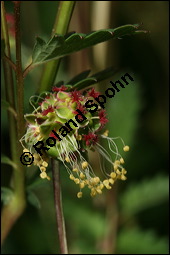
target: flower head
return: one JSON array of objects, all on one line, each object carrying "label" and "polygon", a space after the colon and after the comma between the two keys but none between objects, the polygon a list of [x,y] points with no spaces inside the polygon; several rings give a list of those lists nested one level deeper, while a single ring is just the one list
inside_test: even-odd
[{"label": "flower head", "polygon": [[[86,187],[89,187],[91,196],[101,194],[104,188],[111,189],[114,183],[117,179],[126,180],[126,171],[123,166],[124,160],[119,152],[116,144],[116,140],[119,139],[122,141],[124,151],[128,151],[129,147],[125,145],[121,138],[113,138],[108,137],[108,131],[103,132],[102,130],[108,121],[105,110],[101,110],[100,106],[96,109],[90,108],[92,109],[86,108],[86,103],[93,98],[94,99],[100,94],[93,89],[82,92],[76,90],[71,92],[64,85],[59,88],[54,87],[53,92],[46,94],[45,98],[41,98],[41,102],[37,108],[34,107],[33,113],[24,115],[28,124],[26,134],[22,137],[21,142],[25,150],[30,151],[34,156],[34,164],[38,166],[40,170],[40,177],[49,179],[46,170],[48,163],[50,157],[55,158],[63,162],[69,174],[70,179],[78,185],[79,191],[77,194],[78,198],[82,197],[82,190]],[[94,171],[87,160],[88,150],[97,151],[100,160],[101,176],[96,176]],[[108,150],[103,147],[100,142],[103,140],[107,141]],[[36,147],[38,143],[42,145],[43,143],[42,149]]]}]

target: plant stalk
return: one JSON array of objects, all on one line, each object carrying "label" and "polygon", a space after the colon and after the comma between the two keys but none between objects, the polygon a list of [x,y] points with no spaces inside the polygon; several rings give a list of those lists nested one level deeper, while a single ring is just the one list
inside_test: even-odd
[{"label": "plant stalk", "polygon": [[[58,11],[52,32],[52,37],[55,33],[63,35],[67,33],[68,28],[72,14],[74,9],[75,3],[77,1],[60,1]],[[55,81],[56,75],[58,71],[60,63],[60,59],[56,59],[58,60],[50,61],[52,62],[46,64],[43,70],[42,77],[40,82],[39,93],[50,90],[50,89],[53,85]]]},{"label": "plant stalk", "polygon": [[59,238],[60,250],[61,254],[68,254],[67,242],[66,237],[65,224],[63,212],[62,203],[62,196],[60,182],[60,176],[59,165],[59,161],[52,159],[52,172],[53,178],[54,196],[55,208],[56,212],[56,216],[58,228],[58,234]]},{"label": "plant stalk", "polygon": [[[21,57],[21,53],[20,30],[20,2],[15,2],[15,18],[16,44],[17,52],[16,56],[17,60],[16,68],[17,86],[17,98],[18,102],[17,113],[17,124],[14,116],[10,112],[8,113],[9,121],[10,135],[11,155],[13,162],[17,165],[17,169],[13,169],[11,180],[11,187],[13,190],[13,195],[10,200],[8,204],[4,205],[2,210],[1,217],[1,244],[3,243],[10,231],[12,227],[17,220],[22,214],[26,206],[24,180],[25,180],[24,169],[19,160],[20,156],[22,152],[19,142],[21,135],[24,131],[23,112],[23,83],[22,74]],[[6,88],[6,97],[11,106],[15,109],[15,100],[13,90],[13,82],[12,71],[11,67],[4,57],[3,63],[4,71],[4,76]],[[5,52],[7,57],[11,60],[10,53],[10,48],[8,32],[7,25],[5,17],[5,13],[4,2],[2,2],[2,16],[2,33],[5,43]],[[19,110],[19,106],[21,107]]]}]

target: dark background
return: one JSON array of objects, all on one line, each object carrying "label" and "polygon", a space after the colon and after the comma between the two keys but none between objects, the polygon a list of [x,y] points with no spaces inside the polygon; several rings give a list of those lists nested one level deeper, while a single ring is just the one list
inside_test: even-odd
[{"label": "dark background", "polygon": [[[127,181],[118,183],[112,191],[108,191],[102,195],[92,199],[86,191],[81,200],[76,198],[77,187],[69,179],[65,169],[61,166],[61,174],[63,197],[63,202],[69,249],[70,253],[82,254],[97,253],[136,254],[168,254],[168,128],[168,105],[169,101],[168,94],[168,38],[169,34],[168,17],[168,1],[86,1],[77,2],[70,25],[69,30],[84,33],[103,28],[111,28],[126,24],[144,23],[142,28],[151,32],[149,33],[125,38],[107,42],[71,55],[63,59],[57,81],[62,80],[66,82],[75,75],[82,71],[91,68],[93,73],[113,65],[119,71],[118,75],[109,79],[115,81],[128,71],[136,81],[122,90],[112,99],[108,99],[107,106],[107,112],[110,121],[108,127],[112,137],[121,136],[130,147],[130,151],[126,156]],[[31,189],[36,197],[28,199],[34,204],[40,206],[39,210],[29,203],[26,211],[13,228],[2,249],[2,254],[56,254],[58,250],[58,242],[54,209],[52,183],[43,181],[40,185]],[[43,38],[49,39],[57,10],[58,2],[48,1],[27,1],[22,3],[22,26],[23,60],[24,66],[29,62],[32,49],[37,35]],[[42,67],[37,67],[25,80],[25,114],[32,111],[28,101],[30,96],[36,93],[41,75]],[[9,156],[8,141],[8,124],[6,112],[2,109],[2,153]],[[11,169],[6,165],[2,165],[2,186],[8,185]],[[33,167],[27,170],[27,182],[30,186],[30,177],[34,172],[38,178],[38,170]],[[101,83],[97,88],[104,92],[109,85],[109,80]],[[6,6],[8,11],[12,14],[12,5],[9,1]],[[4,94],[4,85],[2,85],[2,97]],[[90,160],[95,163],[95,157]]]}]

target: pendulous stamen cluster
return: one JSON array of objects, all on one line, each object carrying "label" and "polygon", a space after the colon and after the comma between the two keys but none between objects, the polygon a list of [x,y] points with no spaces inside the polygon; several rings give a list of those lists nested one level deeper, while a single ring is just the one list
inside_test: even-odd
[{"label": "pendulous stamen cluster", "polygon": [[[82,197],[82,190],[87,186],[90,190],[91,197],[100,194],[101,194],[104,188],[110,189],[117,179],[126,180],[126,174],[127,172],[123,166],[124,160],[119,151],[115,141],[119,139],[121,140],[123,149],[125,152],[129,150],[129,146],[125,145],[122,139],[118,137],[114,138],[108,137],[109,130],[102,131],[108,121],[105,110],[95,101],[95,97],[99,96],[99,92],[95,91],[93,88],[82,92],[78,91],[69,91],[69,87],[63,86],[59,87],[54,87],[52,92],[48,93],[45,93],[44,97],[38,97],[38,105],[36,108],[32,101],[30,101],[35,110],[30,114],[26,114],[25,117],[28,123],[26,133],[20,140],[25,152],[31,152],[34,157],[34,164],[38,166],[40,170],[40,177],[50,179],[50,178],[47,174],[48,161],[50,157],[57,159],[63,162],[69,174],[71,180],[75,182],[79,188],[77,195],[78,198]],[[88,152],[91,150],[97,152],[100,160],[101,176],[96,176],[91,166],[88,162]],[[102,140],[107,142],[108,150],[105,149],[101,144]]]}]

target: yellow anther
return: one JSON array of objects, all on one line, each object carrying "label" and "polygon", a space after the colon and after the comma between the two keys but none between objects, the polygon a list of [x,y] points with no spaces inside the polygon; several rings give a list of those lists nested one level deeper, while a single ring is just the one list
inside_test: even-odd
[{"label": "yellow anther", "polygon": [[76,179],[75,178],[72,174],[68,177],[72,180]]},{"label": "yellow anther", "polygon": [[78,135],[77,138],[77,140],[80,140],[78,141],[82,140],[82,135]]},{"label": "yellow anther", "polygon": [[90,179],[90,184],[94,186],[95,185],[96,185],[95,177]]},{"label": "yellow anther", "polygon": [[126,180],[128,178],[126,176],[122,174],[120,177],[121,177],[121,180]]},{"label": "yellow anther", "polygon": [[123,173],[121,174],[126,174],[127,172],[124,167],[121,172]]},{"label": "yellow anther", "polygon": [[126,152],[129,151],[130,147],[129,149],[129,146],[125,145],[127,146],[124,146],[123,150]]},{"label": "yellow anther", "polygon": [[115,179],[116,177],[116,173],[115,172],[111,172],[110,176],[111,176],[112,179]]},{"label": "yellow anther", "polygon": [[36,159],[40,159],[40,156],[36,153],[33,154],[34,160]]},{"label": "yellow anther", "polygon": [[102,182],[99,186],[101,190],[105,187],[104,186]]},{"label": "yellow anther", "polygon": [[114,167],[113,167],[115,171],[118,169],[118,165],[116,164],[114,164]]},{"label": "yellow anther", "polygon": [[40,169],[42,172],[47,170],[46,169],[46,168],[42,166],[41,165]]},{"label": "yellow anther", "polygon": [[117,169],[116,172],[119,176],[121,173],[119,169]]},{"label": "yellow anther", "polygon": [[103,134],[104,136],[108,136],[109,132],[109,130],[106,130]]},{"label": "yellow anther", "polygon": [[112,187],[109,185],[106,186],[107,189],[111,189]]},{"label": "yellow anther", "polygon": [[78,198],[81,198],[82,196],[82,192],[78,192],[77,195]]},{"label": "yellow anther", "polygon": [[88,162],[86,161],[84,161],[81,165],[83,169],[86,169],[88,166]]},{"label": "yellow anther", "polygon": [[115,160],[115,162],[113,162],[117,165],[120,165],[120,161],[119,160]]},{"label": "yellow anther", "polygon": [[39,161],[38,159],[38,162],[41,166],[43,162],[43,161],[41,158]]},{"label": "yellow anther", "polygon": [[111,178],[110,177],[109,182],[110,184],[114,184],[114,180]]},{"label": "yellow anther", "polygon": [[85,187],[85,183],[84,182],[80,182],[80,187],[81,189]]},{"label": "yellow anther", "polygon": [[48,165],[49,164],[45,161],[43,161],[42,166],[47,167]]},{"label": "yellow anther", "polygon": [[23,151],[24,152],[29,152],[29,150],[25,148]]},{"label": "yellow anther", "polygon": [[109,180],[104,180],[103,183],[105,187],[109,185]]},{"label": "yellow anther", "polygon": [[80,176],[80,178],[83,179],[85,178],[85,176],[81,171]]},{"label": "yellow anther", "polygon": [[120,163],[123,164],[124,164],[124,159],[122,158],[120,158]]},{"label": "yellow anther", "polygon": [[65,161],[69,163],[70,161],[69,157],[67,157],[66,156]]},{"label": "yellow anther", "polygon": [[96,191],[93,187],[91,190],[90,196],[91,194],[92,197],[96,195]]},{"label": "yellow anther", "polygon": [[78,172],[79,170],[77,168],[73,168],[72,172],[73,171],[74,172]]},{"label": "yellow anther", "polygon": [[77,178],[75,178],[74,181],[77,185],[78,184],[80,183],[80,180]]},{"label": "yellow anther", "polygon": [[40,175],[40,176],[42,179],[47,178],[47,176],[46,172],[42,172]]},{"label": "yellow anther", "polygon": [[97,184],[100,182],[100,178],[98,177],[94,177],[94,181],[96,185]]},{"label": "yellow anther", "polygon": [[51,179],[48,175],[46,178],[50,181]]},{"label": "yellow anther", "polygon": [[87,179],[83,182],[85,182],[85,184],[89,185],[89,180]]},{"label": "yellow anther", "polygon": [[96,190],[98,194],[102,194],[102,190],[99,188],[101,187],[97,188],[96,189]]}]

